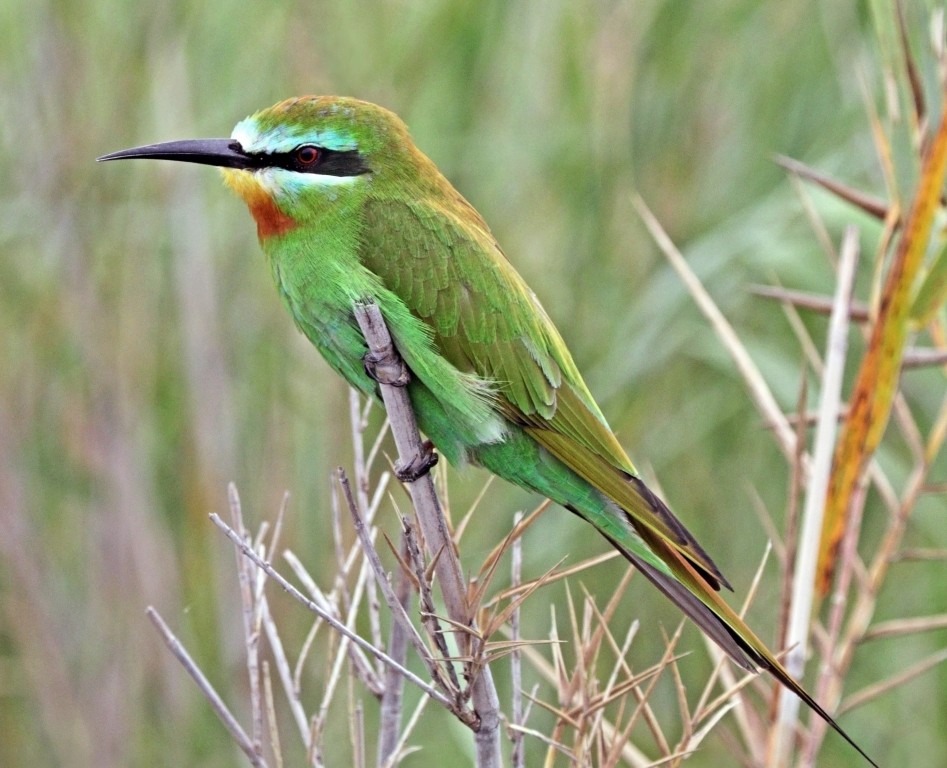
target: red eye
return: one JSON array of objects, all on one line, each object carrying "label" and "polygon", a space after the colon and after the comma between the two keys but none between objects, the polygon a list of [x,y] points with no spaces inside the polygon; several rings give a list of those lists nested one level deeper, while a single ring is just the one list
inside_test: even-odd
[{"label": "red eye", "polygon": [[295,161],[300,167],[307,168],[314,166],[320,160],[320,150],[316,147],[309,145],[305,145],[295,149]]}]

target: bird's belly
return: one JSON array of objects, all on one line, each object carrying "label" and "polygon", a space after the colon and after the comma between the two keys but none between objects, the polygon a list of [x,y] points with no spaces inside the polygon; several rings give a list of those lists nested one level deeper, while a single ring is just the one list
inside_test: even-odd
[{"label": "bird's belly", "polygon": [[336,311],[325,306],[315,308],[303,317],[296,315],[296,324],[317,349],[329,365],[351,385],[365,394],[372,394],[375,389],[375,383],[367,374],[362,361],[367,347],[351,312]]}]

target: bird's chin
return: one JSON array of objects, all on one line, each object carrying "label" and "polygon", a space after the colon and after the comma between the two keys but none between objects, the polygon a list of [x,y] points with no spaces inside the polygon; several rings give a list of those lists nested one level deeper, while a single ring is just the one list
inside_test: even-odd
[{"label": "bird's chin", "polygon": [[262,182],[259,173],[241,169],[221,168],[225,184],[244,200],[257,225],[258,235],[261,241],[270,237],[283,235],[297,227],[299,223],[280,209],[269,190]]}]

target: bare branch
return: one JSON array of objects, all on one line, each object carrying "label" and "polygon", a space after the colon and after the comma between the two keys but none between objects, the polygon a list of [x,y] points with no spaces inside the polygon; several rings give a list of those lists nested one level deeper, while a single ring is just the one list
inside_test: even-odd
[{"label": "bare branch", "polygon": [[818,171],[794,159],[777,154],[776,162],[788,171],[800,177],[813,182],[845,201],[859,208],[870,215],[880,220],[885,219],[888,214],[889,206],[885,201],[857,190],[833,179]]},{"label": "bare branch", "polygon": [[268,727],[269,743],[273,752],[275,768],[283,768],[282,751],[274,700],[269,661],[263,660],[262,669],[264,692],[264,697]]},{"label": "bare branch", "polygon": [[307,750],[311,748],[310,740],[311,732],[310,724],[300,699],[299,688],[294,679],[293,673],[275,623],[269,612],[265,596],[262,601],[262,626],[267,636],[267,641],[273,657],[276,668],[294,720],[301,739]]},{"label": "bare branch", "polygon": [[182,665],[195,682],[240,748],[256,768],[266,768],[267,764],[263,757],[258,752],[253,742],[230,711],[222,699],[197,665],[190,656],[180,641],[173,633],[155,609],[150,605],[146,610],[146,614],[155,626],[169,649]]},{"label": "bare branch", "polygon": [[766,381],[744,345],[717,305],[691,269],[682,255],[643,200],[636,196],[633,201],[638,212],[655,241],[690,292],[695,302],[712,326],[718,337],[735,362],[758,409],[777,437],[779,446],[788,459],[795,454],[795,436]]},{"label": "bare branch", "polygon": [[[381,706],[378,746],[378,765],[384,765],[395,758],[403,748],[402,740],[406,738],[411,728],[410,721],[399,740],[399,734],[403,702],[403,678],[391,669],[386,667],[384,679],[384,687]],[[388,646],[388,654],[401,664],[405,662],[409,635],[416,632],[413,626],[405,627],[402,622],[395,619],[392,623]],[[398,607],[405,613],[409,602],[411,582],[404,568],[398,568],[394,590],[394,598]],[[401,545],[402,552],[406,557],[406,543],[402,534]],[[419,706],[423,706],[427,699],[422,698]],[[393,616],[398,616],[398,610],[393,608]]]},{"label": "bare branch", "polygon": [[[826,346],[827,350],[819,407],[820,416],[802,520],[798,559],[794,574],[792,596],[786,643],[791,650],[786,660],[787,671],[797,679],[801,677],[808,645],[808,631],[812,610],[817,562],[826,495],[832,463],[842,382],[847,346],[848,317],[858,253],[857,231],[851,226],[846,232],[842,245],[838,279]],[[771,755],[775,766],[785,764],[798,717],[800,700],[788,690],[781,690],[776,739]]]},{"label": "bare branch", "polygon": [[892,620],[874,625],[863,635],[862,642],[925,632],[947,628],[947,614],[939,614],[939,615]]},{"label": "bare branch", "polygon": [[[466,600],[466,587],[447,527],[446,521],[438,501],[430,474],[426,473],[415,480],[405,483],[417,513],[429,552],[437,555],[436,570],[449,617],[455,622],[465,625],[472,624]],[[499,702],[489,668],[485,665],[470,683],[472,702],[480,722],[476,730],[477,762],[479,768],[494,768],[500,765],[500,731]],[[402,466],[407,466],[421,454],[422,446],[406,387],[383,383],[378,383],[389,419]],[[354,308],[355,315],[372,355],[378,360],[394,360],[401,364],[379,308],[373,303],[357,302]]]},{"label": "bare branch", "polygon": [[[808,292],[783,288],[778,286],[752,285],[748,287],[750,292],[761,297],[779,300],[781,302],[790,304],[798,308],[808,309],[821,314],[829,315],[833,307],[833,297],[819,295]],[[861,302],[853,301],[848,308],[849,320],[856,322],[867,322],[870,318],[870,311],[868,306]]]},{"label": "bare branch", "polygon": [[[512,700],[511,722],[515,726],[525,726],[523,715],[522,688],[522,666],[520,649],[516,646],[510,655]],[[511,570],[511,587],[517,588],[521,581],[522,559],[522,541],[519,537],[512,543]],[[511,730],[510,737],[513,742],[511,760],[512,768],[525,768],[525,757],[522,731]],[[513,643],[520,643],[520,615],[519,606],[515,606],[510,619],[510,626]],[[523,517],[522,511],[514,514],[514,530],[518,527]]]},{"label": "bare branch", "polygon": [[337,632],[351,641],[373,656],[395,669],[410,682],[423,692],[449,709],[452,704],[444,695],[410,671],[390,658],[387,654],[359,636],[318,604],[304,595],[267,562],[261,559],[253,549],[247,545],[217,514],[211,514],[210,518],[241,551],[247,557],[258,567],[265,571],[269,577],[276,581],[288,594],[328,624]]},{"label": "bare branch", "polygon": [[363,552],[381,590],[383,596],[396,624],[400,625],[434,680],[446,695],[452,695],[460,686],[454,686],[453,690],[443,679],[443,675],[427,649],[422,638],[412,624],[401,602],[395,594],[387,578],[384,568],[355,503],[348,480],[343,470],[339,468],[337,472],[347,506],[352,517],[355,530],[362,547]]},{"label": "bare branch", "polygon": [[[256,754],[262,755],[263,710],[260,686],[259,655],[259,634],[256,628],[254,619],[256,612],[254,605],[253,575],[250,571],[250,564],[235,551],[242,608],[242,613],[250,696],[252,732],[252,741]],[[248,535],[243,522],[240,499],[235,485],[231,482],[228,486],[228,497],[234,529],[249,541]]]},{"label": "bare branch", "polygon": [[910,681],[947,660],[947,649],[942,649],[919,662],[887,679],[866,688],[848,697],[839,709],[840,714],[864,704],[893,689]]}]

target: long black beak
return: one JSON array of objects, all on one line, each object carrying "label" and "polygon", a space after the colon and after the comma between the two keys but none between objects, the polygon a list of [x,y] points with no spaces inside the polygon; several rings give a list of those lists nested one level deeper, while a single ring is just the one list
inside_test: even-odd
[{"label": "long black beak", "polygon": [[239,142],[232,139],[196,139],[165,142],[122,150],[101,156],[96,161],[107,161],[123,159],[155,159],[170,160],[241,169],[249,169],[261,167],[259,158],[245,153]]}]

